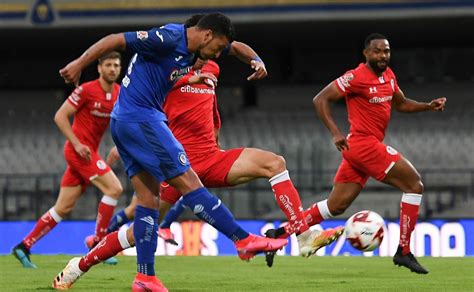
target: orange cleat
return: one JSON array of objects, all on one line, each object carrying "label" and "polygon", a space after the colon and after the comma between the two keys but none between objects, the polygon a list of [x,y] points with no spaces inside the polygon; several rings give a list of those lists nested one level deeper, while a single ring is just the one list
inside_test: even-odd
[{"label": "orange cleat", "polygon": [[242,260],[248,261],[254,257],[257,253],[262,252],[276,251],[287,245],[288,242],[287,239],[276,239],[263,237],[254,235],[255,234],[250,234],[247,238],[234,242],[238,253],[239,258]]},{"label": "orange cleat", "polygon": [[300,250],[300,255],[304,257],[309,257],[313,255],[321,248],[330,244],[339,238],[343,234],[344,230],[344,226],[340,226],[335,228],[330,228],[323,231],[311,230],[310,229],[299,235],[297,237],[298,242]]},{"label": "orange cleat", "polygon": [[156,276],[149,276],[141,273],[137,273],[132,285],[132,292],[168,292],[168,290],[161,282]]}]

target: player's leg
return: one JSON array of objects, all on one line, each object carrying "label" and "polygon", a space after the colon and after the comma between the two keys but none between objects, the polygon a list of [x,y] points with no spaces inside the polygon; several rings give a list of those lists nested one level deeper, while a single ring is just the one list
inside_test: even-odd
[{"label": "player's leg", "polygon": [[92,240],[95,241],[90,243],[93,245],[88,247],[90,248],[102,239],[107,233],[107,229],[111,219],[113,215],[114,210],[120,196],[123,190],[120,182],[113,171],[111,170],[91,180],[92,184],[93,184],[103,193],[103,197],[102,197],[98,207],[98,211],[96,223],[95,236]]},{"label": "player's leg", "polygon": [[294,229],[294,232],[298,235],[308,230],[308,226],[305,221],[300,199],[298,192],[294,186],[289,176],[288,170],[286,168],[286,163],[284,158],[271,152],[253,148],[244,148],[238,157],[232,165],[227,175],[227,182],[231,185],[241,184],[257,178],[268,178],[277,203],[289,221],[289,226]]},{"label": "player's leg", "polygon": [[81,196],[83,188],[80,183],[80,180],[74,174],[70,167],[68,167],[62,179],[61,186],[57,200],[54,206],[41,216],[36,223],[34,227],[24,239],[11,250],[13,254],[22,264],[25,268],[37,268],[31,261],[29,256],[31,247],[39,240],[48,233],[66,216],[72,211],[78,198]]},{"label": "player's leg", "polygon": [[400,234],[399,247],[393,259],[394,263],[400,266],[404,266],[408,268],[413,272],[424,274],[428,273],[428,270],[421,266],[413,255],[410,250],[410,239],[418,218],[420,204],[421,204],[423,190],[423,186],[420,175],[411,163],[402,157],[392,167],[382,182],[389,184],[399,189],[403,192],[400,211]]},{"label": "player's leg", "polygon": [[170,228],[172,223],[178,219],[182,212],[184,212],[185,207],[182,202],[181,195],[175,188],[165,183],[161,183],[160,200],[160,223],[159,227],[158,236],[162,238],[166,242],[175,245],[179,245],[175,240]]},{"label": "player's leg", "polygon": [[67,265],[54,279],[52,285],[53,289],[64,290],[69,289],[77,280],[93,266],[114,256],[118,253],[132,246],[135,244],[133,236],[133,224],[127,229],[122,229],[109,234],[105,237],[92,249],[84,256],[82,258],[76,257],[70,260]]},{"label": "player's leg", "polygon": [[135,211],[137,204],[137,200],[135,194],[134,194],[131,201],[126,208],[123,209],[116,213],[112,218],[109,224],[107,233],[110,233],[116,231],[123,225],[127,223],[134,218]]}]

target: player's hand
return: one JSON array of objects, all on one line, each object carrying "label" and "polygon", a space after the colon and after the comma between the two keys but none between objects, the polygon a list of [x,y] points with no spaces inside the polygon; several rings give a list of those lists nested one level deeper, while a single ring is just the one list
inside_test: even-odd
[{"label": "player's hand", "polygon": [[445,104],[447,100],[445,97],[440,97],[442,98],[438,98],[431,101],[429,105],[432,110],[435,111],[443,111],[445,106]]},{"label": "player's hand", "polygon": [[59,70],[59,73],[61,77],[65,80],[65,83],[71,83],[75,85],[76,87],[79,85],[79,81],[81,74],[82,68],[78,60],[79,59],[76,59],[68,64],[63,68]]},{"label": "player's hand", "polygon": [[91,152],[90,148],[86,145],[80,143],[74,146],[75,151],[79,154],[80,157],[88,161],[92,160],[91,159]]},{"label": "player's hand", "polygon": [[337,134],[333,136],[333,141],[337,149],[341,152],[345,150],[349,150],[349,147],[346,139],[344,135],[340,134]]},{"label": "player's hand", "polygon": [[200,74],[190,77],[188,81],[189,84],[204,84],[212,88],[215,88],[217,85],[217,77],[211,73],[200,73]]},{"label": "player's hand", "polygon": [[265,65],[263,62],[255,60],[252,60],[250,64],[252,69],[253,69],[256,71],[246,79],[249,81],[254,80],[259,80],[264,78],[268,75],[266,70]]}]

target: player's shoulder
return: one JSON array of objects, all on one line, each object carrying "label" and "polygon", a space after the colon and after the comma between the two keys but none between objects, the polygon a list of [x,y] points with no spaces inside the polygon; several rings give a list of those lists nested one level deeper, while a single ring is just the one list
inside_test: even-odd
[{"label": "player's shoulder", "polygon": [[183,24],[180,24],[170,23],[157,28],[155,28],[157,34],[160,33],[165,33],[170,40],[178,40],[184,37],[185,35],[185,28]]},{"label": "player's shoulder", "polygon": [[95,90],[98,88],[100,88],[100,84],[97,78],[94,80],[82,83],[78,88],[80,87],[82,91],[86,91]]},{"label": "player's shoulder", "polygon": [[393,70],[389,67],[387,67],[386,72],[386,74],[390,77],[391,77],[395,78],[396,76]]},{"label": "player's shoulder", "polygon": [[204,72],[208,72],[213,74],[217,77],[218,76],[220,72],[220,68],[218,64],[214,61],[212,60],[208,60],[208,61],[203,67],[201,71]]}]

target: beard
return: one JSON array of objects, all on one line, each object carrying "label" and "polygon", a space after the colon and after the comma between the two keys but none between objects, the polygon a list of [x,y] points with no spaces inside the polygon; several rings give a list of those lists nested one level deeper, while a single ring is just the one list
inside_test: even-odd
[{"label": "beard", "polygon": [[[371,68],[377,73],[383,73],[387,68],[388,64],[388,60],[385,61],[371,60],[368,62]],[[384,64],[379,64],[380,62],[384,62]]]}]

